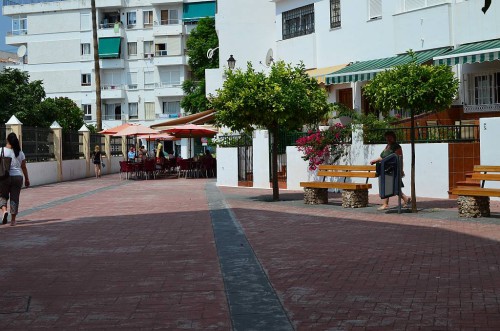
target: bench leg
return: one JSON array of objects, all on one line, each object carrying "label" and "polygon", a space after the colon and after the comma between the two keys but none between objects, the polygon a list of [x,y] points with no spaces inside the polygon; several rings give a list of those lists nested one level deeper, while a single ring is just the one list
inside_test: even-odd
[{"label": "bench leg", "polygon": [[458,206],[459,216],[462,217],[474,218],[479,217],[490,217],[490,197],[470,196],[459,196],[457,200]]},{"label": "bench leg", "polygon": [[305,187],[304,190],[304,203],[307,204],[327,204],[328,202],[328,189],[324,188],[309,188]]},{"label": "bench leg", "polygon": [[346,189],[342,191],[342,207],[347,208],[359,208],[366,207],[368,204],[368,191],[367,189],[357,190],[348,190]]}]

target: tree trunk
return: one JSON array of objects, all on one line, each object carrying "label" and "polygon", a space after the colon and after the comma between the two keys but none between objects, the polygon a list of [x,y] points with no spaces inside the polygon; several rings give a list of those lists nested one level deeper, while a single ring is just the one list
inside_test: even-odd
[{"label": "tree trunk", "polygon": [[94,69],[96,92],[96,127],[97,131],[102,131],[102,121],[101,98],[101,88],[100,69],[98,49],[97,26],[96,9],[95,0],[91,0],[92,24],[93,45],[94,59]]},{"label": "tree trunk", "polygon": [[278,154],[279,132],[279,127],[277,124],[272,127],[271,133],[272,135],[272,179],[273,197],[273,201],[279,201],[279,196],[278,173]]},{"label": "tree trunk", "polygon": [[412,204],[411,208],[413,213],[417,213],[416,200],[415,179],[415,123],[414,112],[415,111],[411,110],[411,125],[410,129],[411,141],[411,198]]}]

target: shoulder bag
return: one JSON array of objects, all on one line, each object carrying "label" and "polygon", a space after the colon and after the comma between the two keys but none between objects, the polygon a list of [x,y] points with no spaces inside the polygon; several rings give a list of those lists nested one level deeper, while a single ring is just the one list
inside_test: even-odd
[{"label": "shoulder bag", "polygon": [[8,178],[9,176],[9,172],[12,160],[12,158],[10,157],[6,157],[4,154],[4,148],[2,148],[0,155],[0,180],[3,180]]}]

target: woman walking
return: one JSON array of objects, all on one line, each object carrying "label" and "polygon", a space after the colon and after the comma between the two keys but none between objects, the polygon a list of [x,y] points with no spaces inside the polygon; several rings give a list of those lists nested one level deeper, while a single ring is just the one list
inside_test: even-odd
[{"label": "woman walking", "polygon": [[92,156],[94,167],[95,165],[95,172],[96,178],[100,178],[101,176],[102,155],[102,154],[100,151],[100,147],[97,145],[96,145]]},{"label": "woman walking", "polygon": [[6,225],[8,217],[7,203],[10,198],[11,227],[16,224],[16,216],[18,212],[21,188],[23,184],[23,174],[24,176],[24,183],[26,187],[30,187],[30,183],[26,164],[25,155],[21,149],[19,141],[15,133],[10,133],[7,137],[7,141],[6,146],[2,148],[4,156],[12,159],[8,178],[0,182],[0,205],[3,212],[2,223]]}]

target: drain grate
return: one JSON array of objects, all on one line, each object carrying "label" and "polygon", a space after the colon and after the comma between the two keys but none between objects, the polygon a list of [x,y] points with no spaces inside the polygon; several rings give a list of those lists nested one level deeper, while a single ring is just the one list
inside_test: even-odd
[{"label": "drain grate", "polygon": [[23,313],[28,312],[30,305],[31,300],[31,296],[5,296],[0,298],[0,314],[6,314]]}]

